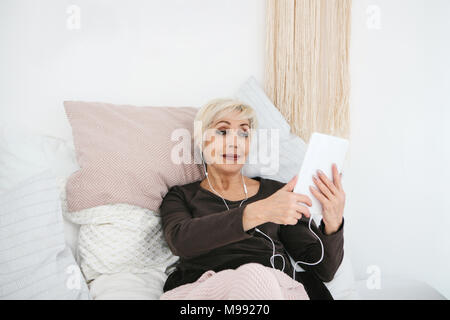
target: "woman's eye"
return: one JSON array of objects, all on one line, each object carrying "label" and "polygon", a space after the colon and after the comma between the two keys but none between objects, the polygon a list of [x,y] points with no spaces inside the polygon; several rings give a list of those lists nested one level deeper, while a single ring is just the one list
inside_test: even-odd
[{"label": "woman's eye", "polygon": [[239,135],[243,137],[247,137],[246,138],[249,136],[248,131],[239,131]]},{"label": "woman's eye", "polygon": [[[218,129],[217,128],[216,133],[220,135],[225,135],[229,133],[231,129]],[[249,135],[248,131],[240,130],[238,130],[238,134],[239,136],[247,138]]]},{"label": "woman's eye", "polygon": [[221,130],[217,129],[216,132],[217,134],[221,135],[225,135],[226,134],[226,130]]}]

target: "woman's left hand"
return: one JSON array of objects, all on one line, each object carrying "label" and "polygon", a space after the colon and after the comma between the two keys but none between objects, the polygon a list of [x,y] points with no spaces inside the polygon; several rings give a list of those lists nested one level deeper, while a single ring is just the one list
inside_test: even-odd
[{"label": "woman's left hand", "polygon": [[322,218],[325,225],[325,234],[331,234],[337,231],[341,226],[343,219],[343,214],[345,202],[345,195],[341,181],[342,174],[338,174],[337,166],[333,162],[332,168],[333,182],[320,170],[317,172],[319,179],[314,176],[313,180],[318,188],[318,190],[312,186],[309,187],[313,195],[321,202],[322,208]]}]

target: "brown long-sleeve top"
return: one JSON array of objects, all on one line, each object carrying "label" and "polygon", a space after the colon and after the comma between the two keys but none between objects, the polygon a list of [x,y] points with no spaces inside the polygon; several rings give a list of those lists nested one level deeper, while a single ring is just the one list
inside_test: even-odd
[{"label": "brown long-sleeve top", "polygon": [[[180,257],[175,270],[169,276],[164,287],[164,292],[184,284],[194,282],[207,270],[213,270],[217,272],[226,269],[234,269],[246,263],[255,262],[271,267],[270,258],[273,253],[273,247],[271,241],[253,228],[247,231],[243,230],[243,211],[248,204],[268,197],[285,185],[285,183],[270,179],[258,177],[253,178],[261,182],[257,194],[248,198],[239,208],[240,201],[230,201],[226,200],[230,210],[226,208],[221,198],[212,192],[201,187],[199,181],[184,185],[171,187],[163,200],[160,209],[164,234],[166,240],[173,254]],[[292,278],[293,270],[287,252],[295,261],[314,262],[318,261],[322,253],[319,241],[310,231],[308,227],[309,219],[302,217],[296,225],[280,225],[269,222],[256,227],[272,239],[275,245],[275,253],[282,254],[285,260],[284,272]],[[299,264],[305,270],[312,273],[323,282],[331,281],[343,258],[343,222],[338,231],[330,235],[325,235],[323,220],[318,227],[312,220],[311,228],[322,240],[324,248],[324,256],[322,262],[314,266]],[[275,267],[281,270],[283,266],[282,258],[275,257]]]}]

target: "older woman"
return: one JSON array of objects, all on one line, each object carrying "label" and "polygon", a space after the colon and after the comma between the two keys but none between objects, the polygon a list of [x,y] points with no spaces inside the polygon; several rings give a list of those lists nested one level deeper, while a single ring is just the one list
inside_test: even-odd
[{"label": "older woman", "polygon": [[[253,109],[242,102],[230,99],[216,99],[208,103],[199,110],[195,121],[201,121],[201,139],[197,139],[207,175],[203,180],[171,188],[165,197],[160,208],[164,235],[172,252],[180,257],[175,270],[168,277],[164,286],[164,293],[185,284],[196,282],[208,270],[219,271],[237,268],[246,264],[255,263],[271,268],[276,268],[303,284],[310,299],[333,299],[323,282],[331,281],[343,258],[343,215],[345,196],[337,168],[333,165],[333,176],[331,180],[319,172],[314,180],[316,185],[311,187],[312,194],[322,203],[322,220],[318,228],[313,220],[310,225],[317,237],[308,228],[310,214],[307,206],[312,206],[310,197],[292,192],[296,182],[296,176],[287,183],[260,177],[249,178],[242,174],[242,168],[248,155],[252,133],[257,126],[257,120]],[[307,272],[296,272],[291,265],[288,254],[296,261],[311,262],[311,264],[300,264]],[[322,257],[322,242],[324,252]]]}]

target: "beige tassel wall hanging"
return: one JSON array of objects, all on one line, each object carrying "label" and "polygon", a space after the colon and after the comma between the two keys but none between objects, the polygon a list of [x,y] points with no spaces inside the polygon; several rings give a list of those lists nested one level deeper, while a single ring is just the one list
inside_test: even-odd
[{"label": "beige tassel wall hanging", "polygon": [[264,88],[266,93],[285,117],[291,126],[291,131],[301,137],[304,141],[308,142],[311,134],[316,131],[327,134],[348,138],[349,134],[349,97],[350,91],[349,62],[349,50],[351,26],[351,0],[267,0],[266,15],[266,52]]}]

